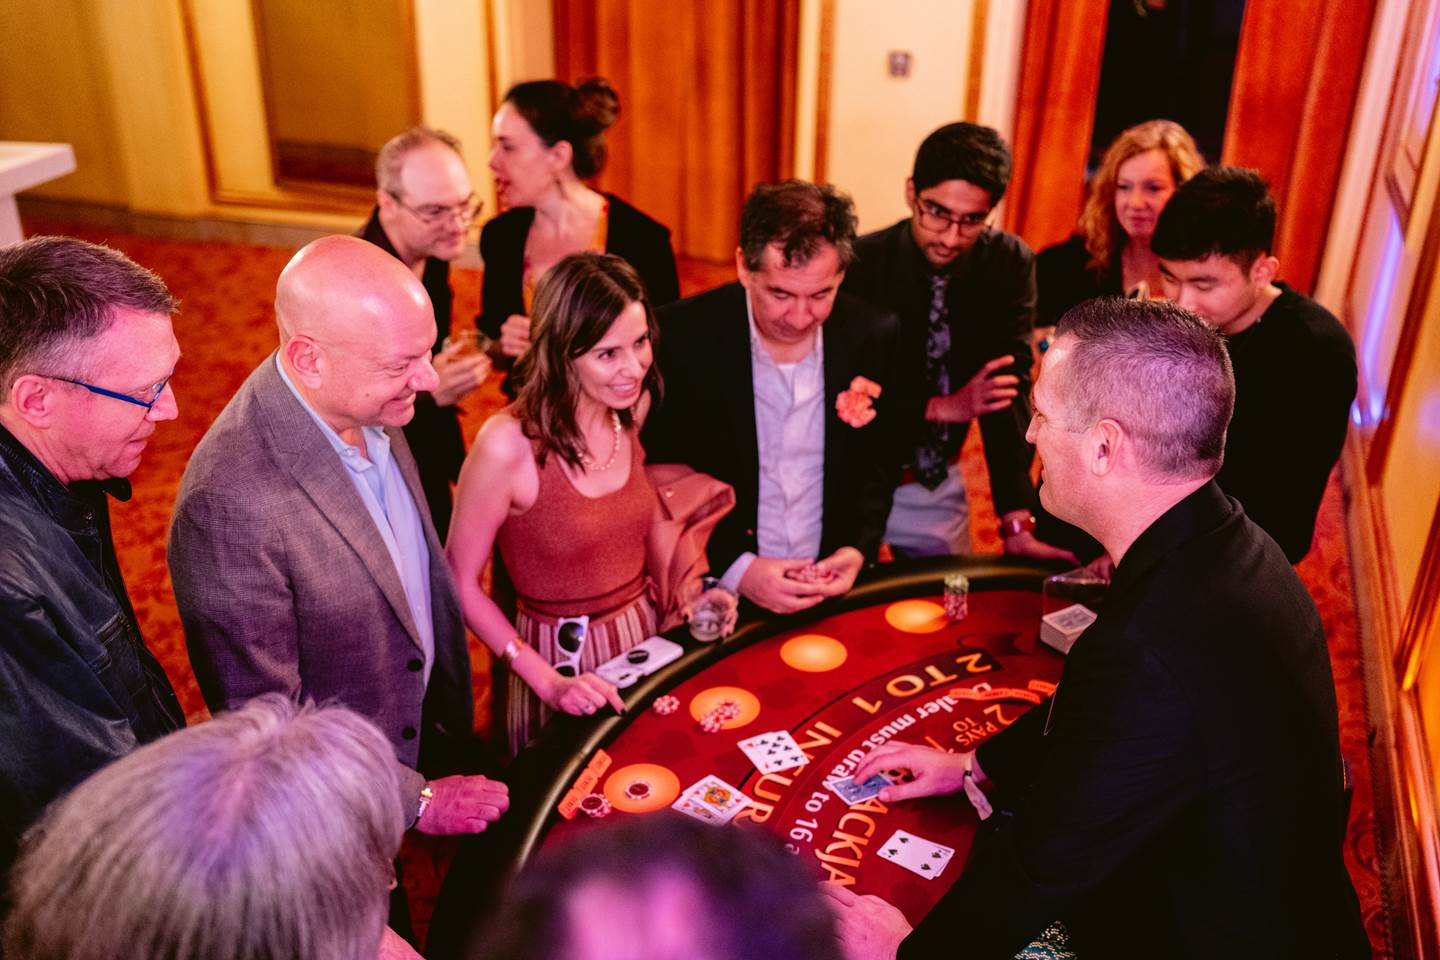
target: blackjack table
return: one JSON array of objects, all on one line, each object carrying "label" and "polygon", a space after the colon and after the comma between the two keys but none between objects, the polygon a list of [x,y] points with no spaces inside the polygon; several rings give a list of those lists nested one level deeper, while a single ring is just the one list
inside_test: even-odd
[{"label": "blackjack table", "polygon": [[[851,592],[795,616],[748,616],[731,636],[715,643],[696,643],[683,627],[666,635],[684,647],[683,656],[621,691],[627,709],[623,715],[555,718],[503,774],[512,798],[509,811],[485,832],[462,840],[439,895],[425,954],[431,958],[471,957],[509,877],[541,852],[615,819],[666,810],[693,784],[710,775],[740,789],[748,802],[723,829],[769,830],[812,869],[816,878],[889,899],[915,923],[932,908],[962,871],[980,819],[963,794],[886,804],[876,798],[849,806],[824,783],[850,775],[869,750],[889,741],[925,743],[944,749],[970,750],[1029,710],[1044,707],[1060,676],[1063,658],[1039,641],[1043,580],[1055,569],[1001,558],[941,558],[880,564],[867,571]],[[956,849],[955,855],[938,877],[921,877],[877,855],[898,829]],[[772,731],[789,731],[809,761],[800,767],[762,774],[737,742]],[[964,573],[970,589],[965,617],[947,619],[942,597],[944,578]]]}]

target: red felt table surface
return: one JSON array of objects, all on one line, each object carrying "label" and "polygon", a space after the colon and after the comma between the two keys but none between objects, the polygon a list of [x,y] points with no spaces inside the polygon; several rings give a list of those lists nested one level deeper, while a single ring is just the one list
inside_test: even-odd
[{"label": "red felt table surface", "polygon": [[[1058,680],[1063,659],[1037,641],[1042,599],[1035,591],[989,590],[972,593],[966,619],[947,623],[938,596],[871,605],[814,621],[737,650],[666,691],[681,702],[678,711],[664,716],[647,705],[604,750],[611,762],[595,788],[617,802],[612,816],[641,816],[646,809],[667,809],[675,794],[709,774],[740,788],[751,802],[726,829],[766,829],[775,833],[822,878],[890,899],[916,923],[961,873],[979,820],[961,794],[887,805],[876,799],[849,808],[822,783],[848,774],[873,747],[891,740],[970,750],[1036,705]],[[879,846],[901,829],[957,849],[955,857],[937,879],[925,879],[876,856]],[[778,729],[791,732],[811,761],[796,769],[762,776],[736,744],[743,739]],[[737,702],[743,712],[717,733],[703,732],[697,719],[725,698]],[[560,844],[598,822],[580,812],[571,820],[560,820],[545,835],[544,846]],[[626,787],[638,779],[647,783],[649,798],[627,802]]]}]

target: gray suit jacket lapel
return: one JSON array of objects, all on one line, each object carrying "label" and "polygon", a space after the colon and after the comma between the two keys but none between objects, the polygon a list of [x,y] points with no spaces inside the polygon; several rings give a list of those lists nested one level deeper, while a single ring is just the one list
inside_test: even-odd
[{"label": "gray suit jacket lapel", "polygon": [[[262,375],[256,385],[256,395],[265,416],[264,424],[270,435],[265,439],[277,453],[277,458],[326,519],[345,539],[385,597],[413,643],[420,648],[420,640],[398,572],[386,546],[348,472],[315,422],[280,378],[273,357],[262,365]],[[413,494],[418,483],[405,476]]]}]

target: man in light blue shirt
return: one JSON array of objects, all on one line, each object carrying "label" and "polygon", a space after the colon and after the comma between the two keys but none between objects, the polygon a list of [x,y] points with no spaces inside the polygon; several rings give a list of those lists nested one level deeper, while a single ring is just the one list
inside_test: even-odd
[{"label": "man in light blue shirt", "polygon": [[755,605],[777,613],[793,613],[849,591],[865,562],[875,558],[899,473],[898,428],[892,396],[901,391],[894,372],[897,323],[894,315],[840,291],[853,252],[856,220],[851,199],[832,187],[795,180],[756,186],[742,209],[736,281],[658,310],[661,331],[656,356],[665,384],[665,396],[648,417],[642,437],[650,462],[684,464],[729,483],[736,491],[736,507],[715,526],[706,554],[722,583]]}]

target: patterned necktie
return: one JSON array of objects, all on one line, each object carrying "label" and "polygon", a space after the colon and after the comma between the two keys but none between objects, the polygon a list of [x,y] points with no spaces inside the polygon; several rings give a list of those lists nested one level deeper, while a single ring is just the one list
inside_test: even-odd
[{"label": "patterned necktie", "polygon": [[[946,276],[936,275],[931,278],[932,294],[928,319],[925,370],[925,384],[928,390],[927,397],[948,395],[951,391],[948,364],[951,341],[946,305]],[[920,440],[915,452],[914,472],[919,482],[929,489],[935,489],[946,477],[948,470],[948,451],[950,436],[950,425],[927,420],[922,430]]]}]

